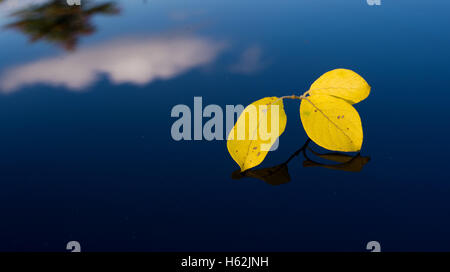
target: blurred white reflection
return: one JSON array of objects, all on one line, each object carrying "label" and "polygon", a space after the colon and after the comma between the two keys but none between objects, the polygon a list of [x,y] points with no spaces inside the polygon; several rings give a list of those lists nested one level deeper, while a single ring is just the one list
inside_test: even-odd
[{"label": "blurred white reflection", "polygon": [[230,67],[230,71],[235,73],[247,75],[253,74],[258,72],[262,70],[267,65],[263,60],[263,51],[261,47],[257,45],[246,48],[242,53],[238,61]]},{"label": "blurred white reflection", "polygon": [[131,83],[139,85],[147,84],[157,79],[170,79],[193,68],[207,64],[213,61],[224,48],[223,43],[195,36],[179,36],[173,37],[139,38],[120,40],[82,49],[71,54],[34,61],[7,70],[0,75],[0,92],[7,93],[18,90],[21,86],[38,83],[43,83],[55,86],[63,86],[75,91],[79,91],[95,82],[103,74],[107,75],[113,83]]},{"label": "blurred white reflection", "polygon": [[5,17],[18,10],[29,7],[29,6],[42,4],[49,1],[50,0],[3,0],[5,1],[0,1],[0,20]]}]

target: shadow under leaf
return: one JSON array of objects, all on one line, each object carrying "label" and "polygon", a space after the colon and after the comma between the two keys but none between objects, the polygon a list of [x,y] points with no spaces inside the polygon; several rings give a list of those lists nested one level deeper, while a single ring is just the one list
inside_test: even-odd
[{"label": "shadow under leaf", "polygon": [[[268,184],[276,186],[277,185],[285,184],[291,181],[291,178],[288,171],[288,163],[295,157],[302,153],[305,159],[303,163],[303,167],[321,167],[334,170],[353,172],[360,172],[366,164],[370,161],[370,157],[363,157],[358,153],[352,156],[348,154],[336,152],[322,154],[313,150],[309,146],[312,140],[308,139],[303,146],[292,154],[287,160],[287,161],[279,165],[267,168],[259,169],[250,169],[243,172],[239,170],[234,171],[231,175],[232,179],[241,179],[247,177],[255,178],[263,181]],[[324,160],[337,163],[338,164],[330,164],[318,162],[311,159],[307,154],[307,149],[312,154],[318,158]]]},{"label": "shadow under leaf", "polygon": [[232,179],[240,179],[246,177],[250,177],[259,179],[269,184],[274,186],[284,184],[290,182],[291,179],[288,170],[287,164],[283,164],[268,168],[251,170],[253,169],[242,172],[239,170],[234,171],[232,174]]},{"label": "shadow under leaf", "polygon": [[303,162],[303,166],[306,167],[322,167],[334,170],[337,170],[353,172],[360,172],[364,166],[366,164],[370,161],[370,157],[363,157],[358,153],[357,155],[353,157],[348,161],[343,163],[332,165],[324,164],[313,161],[309,159],[308,159]]}]

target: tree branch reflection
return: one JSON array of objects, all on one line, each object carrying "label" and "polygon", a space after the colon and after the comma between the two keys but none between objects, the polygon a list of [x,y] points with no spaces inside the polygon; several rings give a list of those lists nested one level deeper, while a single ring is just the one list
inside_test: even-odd
[{"label": "tree branch reflection", "polygon": [[91,22],[92,17],[98,14],[111,15],[118,14],[120,10],[115,3],[111,2],[100,4],[94,4],[88,1],[79,6],[68,6],[65,0],[52,0],[48,2],[40,5],[34,5],[29,8],[22,9],[10,15],[18,18],[15,22],[8,24],[5,28],[15,29],[29,36],[31,43],[40,40],[45,40],[56,44],[67,50],[74,50],[80,37],[93,34],[96,30],[95,26]]}]

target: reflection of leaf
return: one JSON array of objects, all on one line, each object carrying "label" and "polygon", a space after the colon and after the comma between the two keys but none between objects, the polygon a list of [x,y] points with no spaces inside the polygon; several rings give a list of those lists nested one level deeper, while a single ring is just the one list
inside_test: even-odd
[{"label": "reflection of leaf", "polygon": [[[305,158],[303,165],[305,167],[312,167],[314,166],[337,170],[355,172],[361,171],[365,164],[369,163],[370,157],[361,157],[359,153],[355,156],[351,156],[347,154],[337,153],[338,152],[322,154],[315,151],[308,147],[311,141],[309,138],[302,147],[296,151],[282,164],[273,167],[254,170],[252,169],[244,171],[237,170],[232,173],[232,179],[240,179],[246,177],[251,177],[259,179],[271,185],[279,185],[287,183],[290,181],[290,177],[287,164],[295,157],[302,153]],[[339,163],[340,164],[330,165],[324,164],[311,160],[307,155],[306,149],[319,158]]]},{"label": "reflection of leaf", "polygon": [[359,155],[361,154],[357,154],[357,155],[350,160],[350,161],[334,165],[328,165],[315,162],[309,159],[308,159],[303,162],[303,166],[306,167],[311,167],[315,166],[322,167],[335,170],[339,170],[353,172],[357,172],[361,171],[365,164],[369,162],[370,161],[370,157],[363,157]]},{"label": "reflection of leaf", "polygon": [[20,19],[8,25],[6,27],[17,29],[29,36],[31,41],[36,41],[42,39],[56,43],[68,50],[74,49],[80,36],[92,34],[96,28],[90,22],[91,17],[96,14],[116,14],[120,11],[113,2],[94,5],[87,4],[90,2],[85,3],[81,6],[68,6],[65,0],[52,0],[50,2],[24,9],[12,14]]},{"label": "reflection of leaf", "polygon": [[367,98],[370,92],[370,87],[366,81],[362,77],[356,73],[350,70],[346,69],[336,69],[326,73],[317,79],[311,86],[309,92],[311,95],[320,94],[324,94],[337,97],[345,100],[353,104],[357,103]]},{"label": "reflection of leaf", "polygon": [[255,102],[245,108],[227,138],[227,147],[230,154],[240,167],[242,171],[259,165],[264,159],[270,149],[277,139],[284,131],[287,120],[283,105],[283,100],[276,97],[266,97]]},{"label": "reflection of leaf", "polygon": [[312,95],[302,100],[300,108],[300,114],[302,123],[307,134],[316,144],[330,150],[349,152],[360,151],[363,140],[363,134],[361,122],[358,112],[350,104],[343,100],[327,95]]},{"label": "reflection of leaf", "polygon": [[287,164],[284,163],[280,165],[268,168],[252,170],[249,170],[242,172],[238,170],[232,173],[232,179],[239,179],[245,177],[251,177],[259,179],[271,185],[279,185],[287,183],[290,181],[290,176],[288,170]]},{"label": "reflection of leaf", "polygon": [[349,161],[355,157],[347,154],[339,153],[336,152],[332,153],[321,154],[315,151],[308,147],[308,150],[316,156],[326,160],[332,161],[340,163],[350,162]]}]

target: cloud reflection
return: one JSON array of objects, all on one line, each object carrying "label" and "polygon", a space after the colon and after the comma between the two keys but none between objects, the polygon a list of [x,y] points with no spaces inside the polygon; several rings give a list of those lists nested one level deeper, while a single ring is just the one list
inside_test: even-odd
[{"label": "cloud reflection", "polygon": [[55,86],[63,86],[74,91],[80,91],[97,81],[102,74],[107,75],[112,82],[117,84],[126,83],[141,85],[147,84],[157,79],[170,79],[193,68],[207,64],[213,61],[224,48],[224,43],[194,36],[138,38],[114,41],[87,48],[83,48],[74,53],[35,61],[10,69],[0,75],[0,92],[9,93],[17,90],[24,85],[43,83]]},{"label": "cloud reflection", "polygon": [[27,8],[33,5],[38,5],[43,4],[49,1],[50,0],[6,0],[2,1],[0,0],[0,15],[5,16],[9,15],[10,13],[18,10],[19,9]]},{"label": "cloud reflection", "polygon": [[238,61],[230,67],[230,71],[235,73],[247,75],[253,74],[261,70],[266,66],[262,59],[263,55],[263,49],[259,46],[251,46],[243,51]]}]

